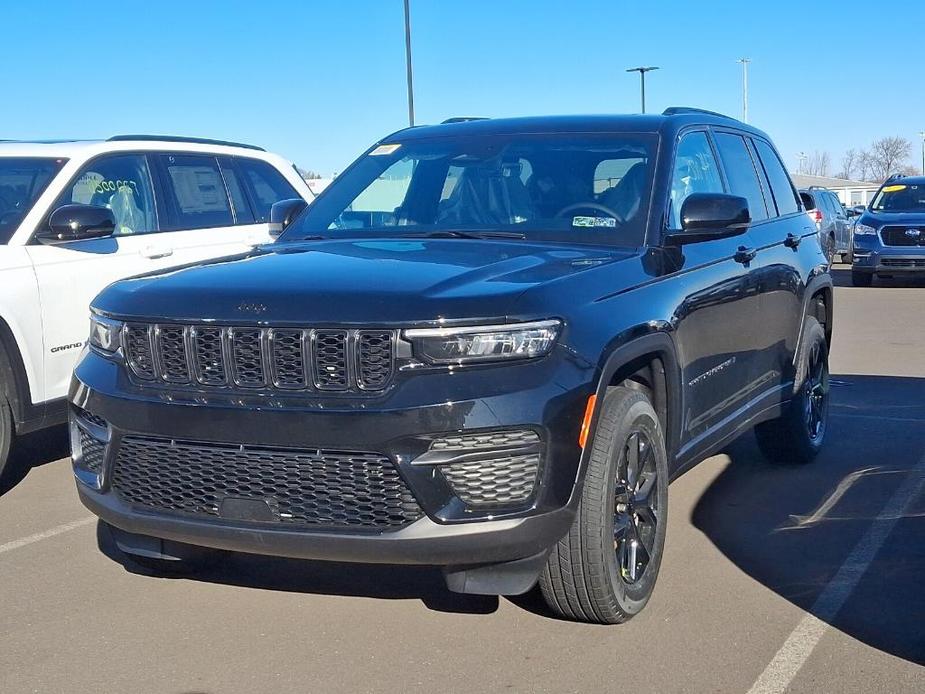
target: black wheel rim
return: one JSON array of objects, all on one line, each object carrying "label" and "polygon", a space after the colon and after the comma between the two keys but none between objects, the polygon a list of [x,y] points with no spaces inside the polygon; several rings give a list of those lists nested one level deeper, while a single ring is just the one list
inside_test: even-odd
[{"label": "black wheel rim", "polygon": [[807,432],[811,441],[816,442],[822,439],[825,432],[829,390],[829,378],[827,362],[822,344],[818,342],[813,345],[809,359],[807,375],[804,385],[804,412]]},{"label": "black wheel rim", "polygon": [[653,558],[659,519],[658,476],[655,449],[645,431],[634,431],[627,439],[617,474],[614,511],[614,550],[621,579],[627,584],[635,584],[641,580]]}]

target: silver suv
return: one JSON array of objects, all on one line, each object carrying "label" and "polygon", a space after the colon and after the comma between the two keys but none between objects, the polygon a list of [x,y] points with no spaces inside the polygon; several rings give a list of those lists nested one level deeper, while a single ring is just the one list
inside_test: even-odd
[{"label": "silver suv", "polygon": [[835,193],[827,189],[815,186],[799,191],[805,207],[808,213],[814,220],[819,233],[822,246],[831,261],[837,253],[844,261],[850,250],[850,228],[847,212]]}]

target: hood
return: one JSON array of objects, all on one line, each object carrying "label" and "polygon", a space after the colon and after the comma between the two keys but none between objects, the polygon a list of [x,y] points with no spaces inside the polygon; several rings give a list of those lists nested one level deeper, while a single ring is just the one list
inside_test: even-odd
[{"label": "hood", "polygon": [[96,309],[114,316],[166,320],[214,320],[227,323],[314,324],[382,324],[462,318],[503,318],[513,311],[518,297],[526,291],[546,283],[622,259],[629,251],[596,247],[568,247],[521,241],[461,239],[379,239],[371,240],[329,240],[263,246],[251,253],[120,281],[105,289],[92,304]]},{"label": "hood", "polygon": [[925,227],[925,212],[873,212],[869,210],[856,219],[861,223],[878,228],[882,226],[902,226],[907,225],[911,227]]}]

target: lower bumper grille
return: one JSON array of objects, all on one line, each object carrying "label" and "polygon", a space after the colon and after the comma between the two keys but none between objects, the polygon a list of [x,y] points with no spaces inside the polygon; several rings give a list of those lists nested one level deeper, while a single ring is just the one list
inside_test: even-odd
[{"label": "lower bumper grille", "polygon": [[888,268],[911,269],[925,269],[925,257],[919,258],[899,258],[881,257],[880,262],[880,266]]},{"label": "lower bumper grille", "polygon": [[113,490],[126,502],[156,510],[235,520],[267,521],[289,526],[346,527],[376,529],[393,529],[417,520],[424,514],[388,457],[373,453],[315,450],[252,448],[230,445],[179,442],[128,436],[121,442],[114,467],[112,481]]},{"label": "lower bumper grille", "polygon": [[98,440],[82,429],[79,429],[78,433],[80,444],[80,463],[83,468],[92,473],[99,475],[101,471],[104,458],[106,444]]},{"label": "lower bumper grille", "polygon": [[533,497],[540,472],[543,449],[540,436],[532,430],[504,430],[450,435],[433,440],[427,453],[415,459],[415,465],[433,463],[440,471],[458,498],[468,506],[474,508],[524,505]]}]

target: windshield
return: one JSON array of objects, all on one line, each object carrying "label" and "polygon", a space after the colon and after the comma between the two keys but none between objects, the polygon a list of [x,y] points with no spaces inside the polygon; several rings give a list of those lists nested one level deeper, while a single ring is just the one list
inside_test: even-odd
[{"label": "windshield", "polygon": [[459,235],[464,236],[495,236],[628,246],[643,244],[658,137],[650,134],[546,134],[542,135],[497,135],[473,137],[446,137],[377,146],[333,182],[280,238],[281,243],[310,237]]},{"label": "windshield", "polygon": [[925,212],[925,185],[890,184],[883,187],[877,194],[871,206],[873,211],[894,212]]},{"label": "windshield", "polygon": [[7,158],[0,158],[0,244],[6,244],[36,200],[66,161],[62,159],[32,158]]}]

